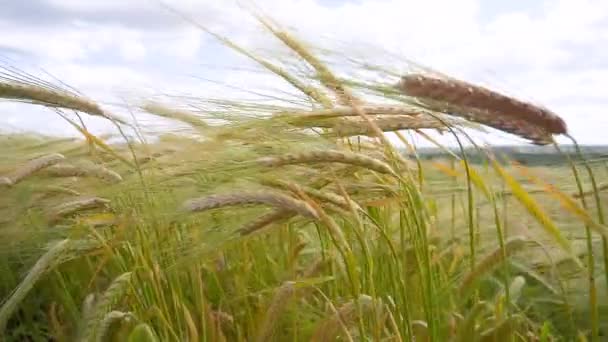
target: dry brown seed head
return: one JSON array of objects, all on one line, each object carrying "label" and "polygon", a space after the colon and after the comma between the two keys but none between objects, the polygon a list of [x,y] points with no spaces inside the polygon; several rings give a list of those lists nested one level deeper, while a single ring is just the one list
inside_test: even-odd
[{"label": "dry brown seed head", "polygon": [[438,103],[434,101],[424,101],[423,103],[437,111],[461,117],[467,120],[488,126],[523,138],[529,140],[535,144],[544,145],[552,143],[553,139],[551,134],[543,128],[534,124],[518,118],[512,118],[485,110],[473,108],[467,108],[445,103]]},{"label": "dry brown seed head", "polygon": [[401,81],[398,86],[406,95],[434,100],[451,104],[458,106],[474,108],[488,111],[497,115],[501,115],[508,119],[513,119],[517,118],[531,124],[541,127],[551,134],[567,134],[567,126],[561,118],[548,109],[504,95],[486,88],[455,79],[443,79],[417,74],[402,76]]}]

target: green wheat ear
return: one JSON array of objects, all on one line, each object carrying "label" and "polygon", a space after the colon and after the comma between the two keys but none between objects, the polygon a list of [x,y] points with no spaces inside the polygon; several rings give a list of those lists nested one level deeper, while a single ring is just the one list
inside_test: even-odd
[{"label": "green wheat ear", "polygon": [[158,338],[151,327],[147,324],[141,323],[134,328],[128,338],[128,342],[159,342]]},{"label": "green wheat ear", "polygon": [[99,334],[100,328],[104,321],[104,318],[111,309],[115,302],[122,297],[131,281],[132,276],[132,272],[127,272],[115,278],[111,284],[96,302],[88,313],[84,318],[84,329],[81,340],[84,341],[89,341],[94,339]]}]

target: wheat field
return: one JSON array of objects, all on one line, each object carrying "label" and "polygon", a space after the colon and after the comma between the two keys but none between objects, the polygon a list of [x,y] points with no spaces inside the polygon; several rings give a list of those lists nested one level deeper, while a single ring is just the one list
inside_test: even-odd
[{"label": "wheat field", "polygon": [[[0,336],[9,341],[602,341],[608,333],[608,229],[604,217],[605,161],[589,161],[583,152],[564,154],[568,162],[549,167],[529,167],[500,155],[468,134],[489,128],[533,144],[561,149],[554,137],[568,135],[567,123],[551,110],[465,81],[423,70],[397,76],[384,66],[357,65],[374,76],[366,80],[339,76],[317,50],[262,16],[259,24],[293,52],[288,66],[249,51],[224,37],[214,36],[299,92],[296,99],[273,95],[273,101],[183,99],[180,107],[150,100],[131,104],[131,108],[182,125],[176,130],[145,132],[134,116],[115,114],[94,101],[62,87],[14,74],[0,76],[0,99],[47,107],[80,133],[81,138],[61,138],[36,134],[4,134],[0,136],[0,297]],[[111,121],[116,131],[104,137],[91,133],[80,118],[89,116]],[[421,139],[447,151],[449,156],[440,160],[420,159],[416,142]],[[435,133],[453,136],[460,149],[449,149],[433,139]],[[296,72],[304,64],[311,73]]]}]

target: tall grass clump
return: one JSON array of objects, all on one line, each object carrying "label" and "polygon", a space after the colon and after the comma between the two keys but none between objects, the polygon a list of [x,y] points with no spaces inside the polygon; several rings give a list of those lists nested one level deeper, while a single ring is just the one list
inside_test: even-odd
[{"label": "tall grass clump", "polygon": [[[254,53],[194,22],[198,27],[297,91],[298,102],[278,91],[260,100],[174,97],[182,103],[174,108],[151,102],[134,104],[147,113],[188,124],[195,129],[186,133],[178,129],[154,132],[155,139],[145,139],[138,123],[116,123],[116,140],[92,135],[83,123],[66,115],[64,109],[110,118],[93,100],[60,91],[48,85],[0,79],[0,97],[49,107],[80,132],[85,139],[64,139],[39,135],[5,134],[0,141],[0,218],[1,288],[0,325],[4,340],[121,341],[366,341],[506,341],[599,340],[607,332],[606,266],[594,258],[605,250],[606,232],[600,190],[593,175],[604,170],[587,165],[588,178],[570,176],[571,164],[546,168],[521,166],[480,143],[470,132],[487,126],[541,145],[555,143],[554,135],[569,134],[564,120],[548,109],[462,81],[419,73],[401,75],[388,69],[321,53],[269,19],[255,13],[260,25],[291,53],[289,61]],[[422,159],[416,141],[422,139],[448,152],[449,160],[433,161]],[[433,137],[436,131],[456,138],[458,150],[443,146]],[[374,77],[355,79],[346,66],[350,63]],[[205,111],[182,110],[196,105],[205,102]],[[596,200],[577,203],[593,193]]]}]

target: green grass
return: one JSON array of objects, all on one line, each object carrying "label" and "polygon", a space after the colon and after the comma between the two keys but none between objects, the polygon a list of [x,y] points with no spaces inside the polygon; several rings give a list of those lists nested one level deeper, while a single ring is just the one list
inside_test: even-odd
[{"label": "green grass", "polygon": [[[117,143],[91,134],[76,117],[69,120],[87,140],[17,134],[0,136],[0,176],[9,175],[31,158],[61,152],[67,164],[96,163],[118,173],[123,180],[102,179],[91,174],[59,178],[43,169],[10,186],[0,187],[0,297],[0,327],[4,340],[113,341],[364,341],[505,341],[600,340],[608,331],[608,300],[602,236],[606,237],[603,212],[604,195],[596,190],[582,202],[573,195],[593,188],[593,182],[606,176],[606,167],[596,162],[588,170],[579,164],[529,168],[493,162],[490,147],[481,150],[486,160],[473,164],[455,157],[441,162],[405,157],[386,139],[337,139],[329,128],[314,133],[292,116],[271,117],[266,114],[295,111],[293,101],[268,105],[261,102],[208,100],[205,112],[180,112],[176,120],[195,126],[187,132],[155,132],[158,139],[147,142],[131,127],[117,123]],[[325,62],[278,30],[275,34],[300,57],[288,68],[277,70],[268,58],[246,54],[300,90],[302,103],[297,109],[328,108],[336,104],[335,91],[363,100],[372,95],[388,104],[410,102],[390,90],[389,83],[336,79]],[[230,206],[197,213],[187,212],[182,204],[188,199],[215,194],[270,190],[279,191],[308,204],[317,214],[317,219],[289,213],[246,235],[240,231],[279,209],[265,205]],[[261,158],[315,150],[341,150],[364,154],[388,164],[393,173],[380,173],[363,164],[321,162],[270,167],[255,162]],[[58,205],[75,200],[79,196],[98,196],[110,203],[59,217],[49,216]],[[317,72],[307,76],[290,72],[305,61]],[[367,67],[383,79],[391,79],[391,73]],[[177,112],[169,108],[158,115],[166,118]],[[233,42],[223,42],[243,53]]]}]

